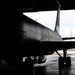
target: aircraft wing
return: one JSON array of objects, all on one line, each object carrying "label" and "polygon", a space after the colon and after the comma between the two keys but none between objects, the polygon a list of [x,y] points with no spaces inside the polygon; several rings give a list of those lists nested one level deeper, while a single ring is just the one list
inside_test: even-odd
[{"label": "aircraft wing", "polygon": [[54,50],[62,50],[66,49],[75,48],[75,42],[73,41],[60,41],[56,42],[42,42],[44,47],[46,47],[43,49],[47,48],[48,50],[48,48]]},{"label": "aircraft wing", "polygon": [[[26,52],[28,51],[28,53],[25,54],[31,53],[31,55],[44,55],[48,53],[49,54],[50,52],[53,52],[58,50],[67,50],[67,49],[75,48],[75,42],[74,41],[53,41],[53,42],[49,42],[49,41],[43,41],[43,42],[34,42],[34,43],[30,43],[30,46],[29,45],[25,47],[26,48],[28,49]],[[29,50],[29,51],[28,50]]]}]

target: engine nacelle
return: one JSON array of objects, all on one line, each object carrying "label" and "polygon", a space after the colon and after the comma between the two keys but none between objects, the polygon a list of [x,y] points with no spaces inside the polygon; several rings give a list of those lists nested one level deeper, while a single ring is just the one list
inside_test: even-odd
[{"label": "engine nacelle", "polygon": [[35,56],[34,58],[34,62],[39,64],[47,62],[46,61],[46,56],[45,55],[43,56]]}]

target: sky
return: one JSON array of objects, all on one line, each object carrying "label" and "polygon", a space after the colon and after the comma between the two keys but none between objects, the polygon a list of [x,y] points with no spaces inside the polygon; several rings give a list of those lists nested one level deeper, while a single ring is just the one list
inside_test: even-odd
[{"label": "sky", "polygon": [[[60,35],[63,37],[72,37],[70,36],[75,37],[75,10],[61,10],[60,13]],[[57,11],[44,11],[40,12],[35,12],[29,13],[31,12],[27,13],[24,13],[24,15],[25,15],[40,23],[49,28],[53,30],[54,30],[56,21]],[[73,41],[75,41],[74,39]]]}]

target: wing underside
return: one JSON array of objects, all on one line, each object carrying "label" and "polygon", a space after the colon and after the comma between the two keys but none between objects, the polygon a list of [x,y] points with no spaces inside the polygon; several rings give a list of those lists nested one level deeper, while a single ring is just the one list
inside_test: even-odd
[{"label": "wing underside", "polygon": [[38,42],[30,43],[30,47],[29,45],[25,47],[27,49],[26,54],[31,53],[31,55],[44,55],[50,52],[56,51],[59,50],[65,50],[73,48],[75,48],[75,42],[73,41],[74,42],[70,41],[60,41],[56,42],[58,41],[48,42],[50,41],[46,42],[48,41],[44,42],[45,41],[41,42]]}]

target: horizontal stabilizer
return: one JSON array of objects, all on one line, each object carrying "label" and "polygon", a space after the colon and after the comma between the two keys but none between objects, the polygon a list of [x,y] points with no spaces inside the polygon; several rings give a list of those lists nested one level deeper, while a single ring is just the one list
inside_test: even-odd
[{"label": "horizontal stabilizer", "polygon": [[66,40],[75,39],[75,37],[66,37],[62,38],[62,40]]}]

